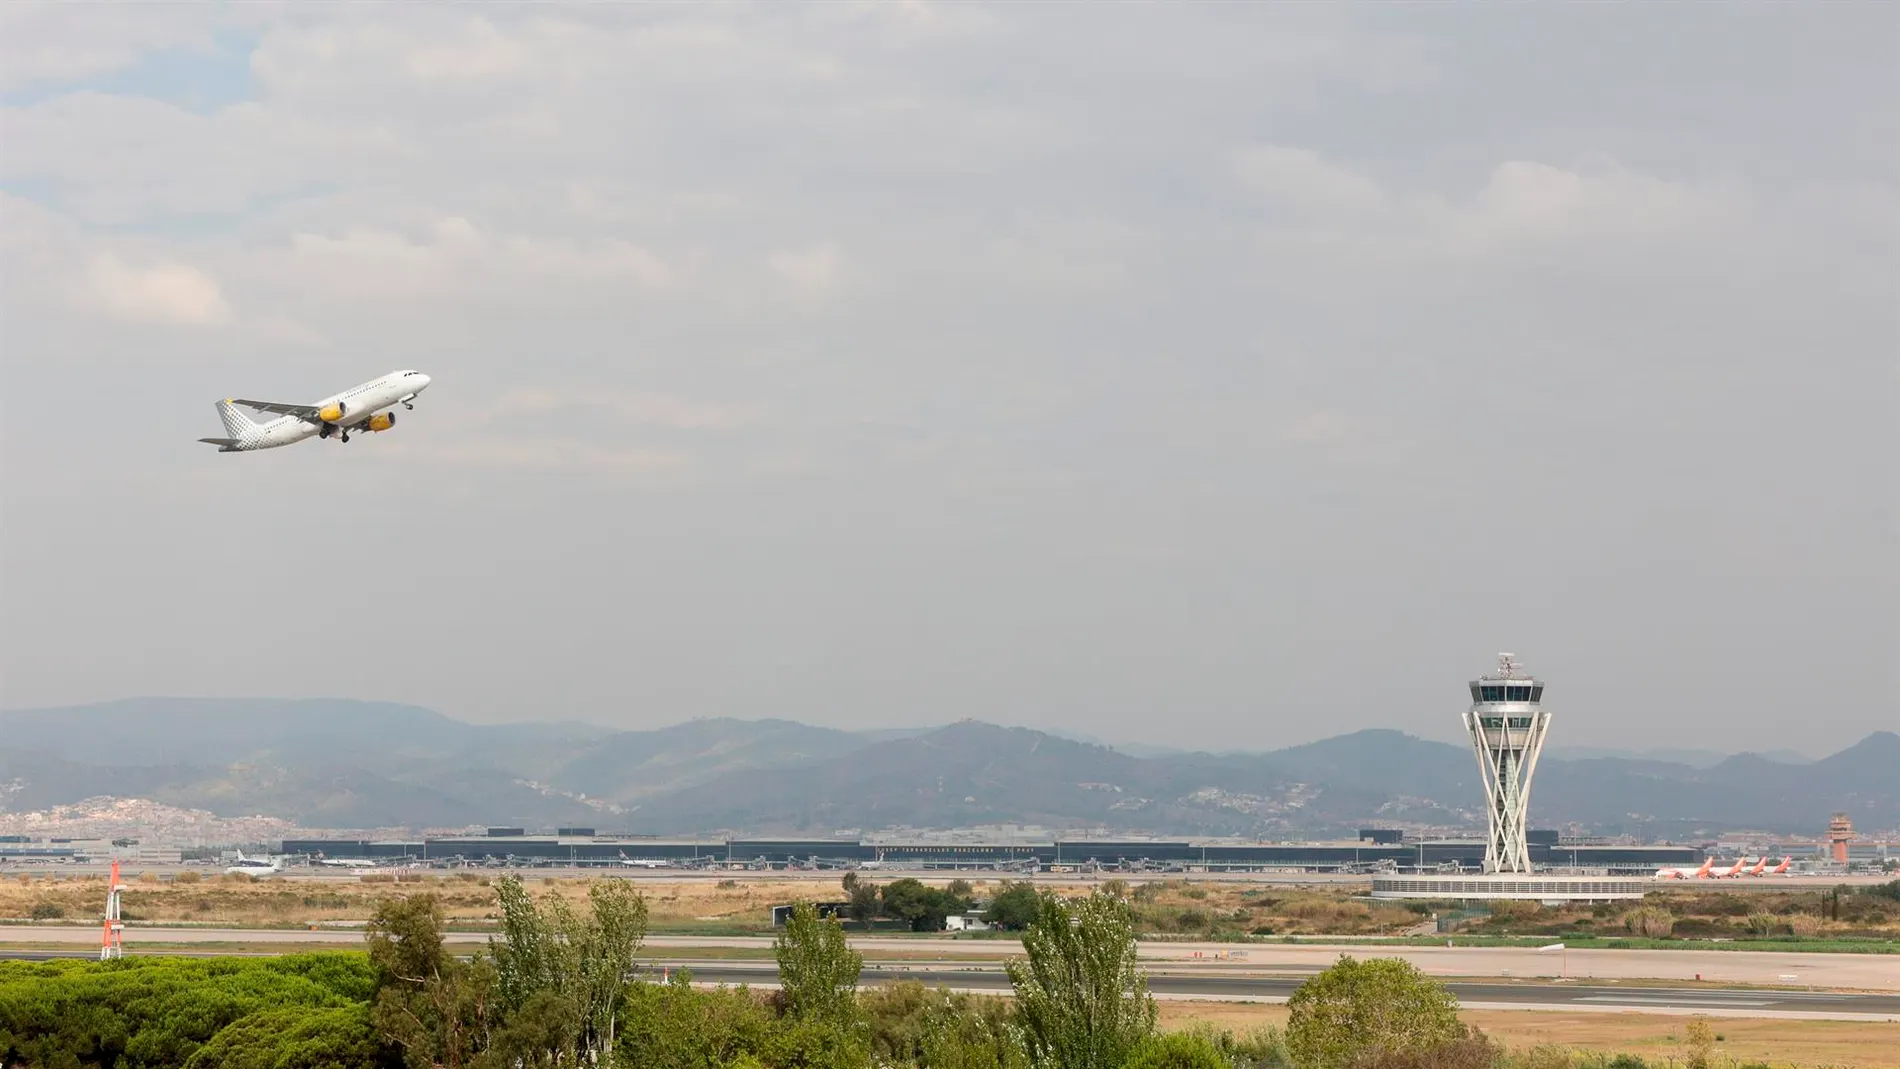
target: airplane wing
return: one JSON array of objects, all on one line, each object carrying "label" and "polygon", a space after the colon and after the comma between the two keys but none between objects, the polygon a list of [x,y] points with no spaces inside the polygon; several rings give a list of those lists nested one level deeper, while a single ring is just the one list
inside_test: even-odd
[{"label": "airplane wing", "polygon": [[319,410],[316,406],[289,404],[241,399],[233,399],[232,404],[245,406],[256,410],[297,417],[309,421],[320,422]]}]

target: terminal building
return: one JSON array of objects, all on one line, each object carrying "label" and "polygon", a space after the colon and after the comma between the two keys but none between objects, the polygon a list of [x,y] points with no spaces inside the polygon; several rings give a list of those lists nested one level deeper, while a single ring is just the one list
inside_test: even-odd
[{"label": "terminal building", "polygon": [[1544,682],[1522,674],[1509,654],[1504,654],[1497,674],[1470,682],[1471,707],[1464,717],[1487,796],[1485,838],[1411,841],[1394,829],[1362,829],[1356,842],[1265,842],[1228,839],[1066,838],[1031,839],[999,836],[993,841],[924,833],[880,837],[671,839],[600,833],[594,828],[571,827],[536,835],[521,827],[490,827],[485,834],[393,841],[293,839],[281,843],[286,855],[430,864],[783,868],[853,868],[864,867],[1078,871],[1287,871],[1371,874],[1374,897],[1449,899],[1515,898],[1554,901],[1641,898],[1648,878],[1661,867],[1699,864],[1704,852],[1697,846],[1638,846],[1563,839],[1558,832],[1529,827],[1529,790],[1551,717],[1543,707]]},{"label": "terminal building", "polygon": [[[1483,840],[1404,840],[1395,832],[1380,829],[1381,842],[1364,835],[1356,842],[1256,842],[1227,839],[1064,839],[982,842],[928,838],[670,839],[597,833],[592,829],[561,829],[554,834],[530,835],[520,828],[489,829],[496,834],[403,840],[286,839],[280,846],[288,856],[386,862],[596,866],[662,863],[669,866],[765,868],[853,868],[877,864],[897,869],[1090,869],[1122,871],[1481,872],[1487,844]],[[1695,847],[1606,845],[1559,846],[1555,832],[1530,831],[1529,854],[1534,864],[1605,874],[1650,874],[1661,866],[1699,863],[1703,853]]]}]

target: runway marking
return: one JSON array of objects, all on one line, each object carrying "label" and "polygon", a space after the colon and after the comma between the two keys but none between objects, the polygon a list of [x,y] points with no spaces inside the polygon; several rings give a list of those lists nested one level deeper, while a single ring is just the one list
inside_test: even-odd
[{"label": "runway marking", "polygon": [[1668,998],[1640,996],[1619,996],[1588,996],[1570,1001],[1583,1002],[1625,1004],[1646,1004],[1680,1006],[1693,1005],[1736,1007],[1766,1007],[1774,1004],[1775,999],[1742,999],[1696,995]]}]

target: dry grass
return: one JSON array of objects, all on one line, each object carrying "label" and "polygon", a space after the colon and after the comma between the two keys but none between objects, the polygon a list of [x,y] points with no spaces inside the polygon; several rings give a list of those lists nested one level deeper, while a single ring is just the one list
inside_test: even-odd
[{"label": "dry grass", "polygon": [[[427,889],[440,895],[452,921],[462,925],[493,919],[492,873],[470,872],[351,878],[273,878],[221,875],[164,882],[141,877],[127,884],[125,908],[130,921],[286,926],[367,918],[380,898]],[[1173,879],[1142,882],[1042,879],[1035,885],[1075,895],[1103,888],[1129,897],[1143,930],[1155,935],[1221,939],[1246,935],[1394,935],[1430,921],[1412,909],[1354,900],[1360,888],[1291,888],[1236,881]],[[1813,929],[1820,934],[1883,932],[1900,936],[1900,904],[1871,895],[1842,896],[1842,921],[1822,921],[1819,891],[1669,890],[1650,895],[1644,912],[1667,911],[1677,937],[1749,936],[1752,928]],[[839,872],[709,880],[638,879],[655,932],[739,932],[767,930],[770,906],[797,899],[842,899]],[[20,878],[0,881],[0,918],[51,920],[89,921],[99,916],[106,896],[103,876]],[[1528,903],[1503,906],[1472,932],[1627,936],[1629,907],[1587,906],[1552,909]],[[552,877],[519,873],[537,894],[550,890],[577,903],[595,878]],[[979,899],[995,893],[1001,880],[971,880]],[[956,874],[924,881],[942,887]],[[860,878],[883,884],[877,873],[861,873]]]},{"label": "dry grass", "polygon": [[[1776,1066],[1851,1066],[1857,1069],[1900,1069],[1900,1022],[1854,1022],[1732,1018],[1711,1018],[1711,1024],[1718,1035],[1718,1063],[1764,1061]],[[1462,1019],[1516,1050],[1551,1044],[1604,1053],[1633,1053],[1664,1064],[1671,1055],[1680,1060],[1686,1052],[1682,1039],[1690,1017],[1631,1013],[1577,1013],[1554,1011],[1467,1011],[1461,1013]],[[1239,1032],[1265,1025],[1285,1027],[1287,1011],[1284,1005],[1169,1001],[1159,1004],[1163,1027],[1179,1029],[1197,1021]]]},{"label": "dry grass", "polygon": [[1153,933],[1217,938],[1225,935],[1398,934],[1417,925],[1422,918],[1411,909],[1352,900],[1348,892],[1266,887],[1231,881],[1196,881],[1183,879],[1152,882],[1135,886],[1129,893],[1142,928]]},{"label": "dry grass", "polygon": [[[228,874],[167,883],[130,880],[122,896],[126,920],[148,923],[193,923],[235,927],[307,925],[327,921],[367,920],[381,899],[430,891],[439,897],[451,924],[481,923],[498,917],[492,877],[471,872],[454,874],[380,875],[351,879],[262,879]],[[647,901],[653,931],[730,928],[769,928],[770,907],[797,898],[840,897],[838,879],[780,880],[679,881],[642,880],[636,885]],[[102,915],[107,890],[104,876],[0,881],[0,918],[30,919],[38,906],[42,918],[84,923]],[[579,905],[596,879],[526,876],[523,883],[537,896],[551,892]]]}]

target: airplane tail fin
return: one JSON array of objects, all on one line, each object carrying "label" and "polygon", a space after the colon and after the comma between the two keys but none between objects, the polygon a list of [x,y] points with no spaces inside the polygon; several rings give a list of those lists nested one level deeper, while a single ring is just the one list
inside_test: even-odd
[{"label": "airplane tail fin", "polygon": [[255,429],[257,425],[234,405],[228,398],[217,403],[218,412],[222,423],[228,435],[235,439],[244,437],[247,432]]}]

